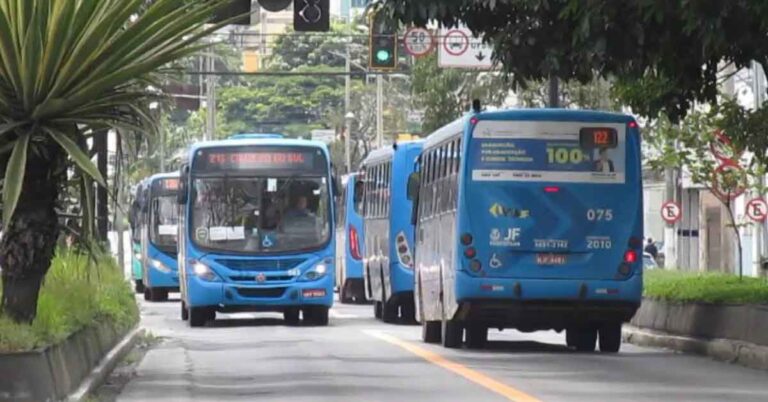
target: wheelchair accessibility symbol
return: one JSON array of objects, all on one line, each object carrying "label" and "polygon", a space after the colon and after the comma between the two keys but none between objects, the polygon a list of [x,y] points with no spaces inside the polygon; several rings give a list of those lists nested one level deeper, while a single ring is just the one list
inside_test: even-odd
[{"label": "wheelchair accessibility symbol", "polygon": [[502,264],[501,258],[500,260],[495,252],[491,258],[489,262],[489,264],[490,268],[495,269],[501,268]]},{"label": "wheelchair accessibility symbol", "polygon": [[270,234],[266,234],[263,236],[262,243],[262,247],[267,248],[271,248],[275,245],[271,235]]}]

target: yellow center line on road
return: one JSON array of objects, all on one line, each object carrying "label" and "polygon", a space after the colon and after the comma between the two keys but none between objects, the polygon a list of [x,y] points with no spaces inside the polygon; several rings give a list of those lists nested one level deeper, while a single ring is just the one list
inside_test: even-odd
[{"label": "yellow center line on road", "polygon": [[452,361],[438,354],[377,330],[362,330],[366,334],[402,348],[424,359],[433,364],[443,368],[461,376],[511,401],[520,402],[541,402],[539,399],[498,381],[486,375],[458,363]]}]

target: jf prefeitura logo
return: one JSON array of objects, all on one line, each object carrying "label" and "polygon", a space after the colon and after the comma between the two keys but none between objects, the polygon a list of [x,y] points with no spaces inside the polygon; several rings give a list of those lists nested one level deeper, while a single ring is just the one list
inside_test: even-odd
[{"label": "jf prefeitura logo", "polygon": [[489,210],[490,214],[495,218],[504,217],[510,218],[525,219],[530,217],[530,210],[521,209],[513,208],[506,207],[498,203],[494,203]]}]

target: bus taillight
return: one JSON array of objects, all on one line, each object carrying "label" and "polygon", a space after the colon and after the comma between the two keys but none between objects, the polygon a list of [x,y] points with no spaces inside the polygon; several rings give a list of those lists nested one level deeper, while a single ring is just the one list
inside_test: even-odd
[{"label": "bus taillight", "polygon": [[411,253],[407,238],[404,232],[400,231],[396,236],[396,244],[397,252],[400,263],[408,268],[413,269],[413,257]]},{"label": "bus taillight", "polygon": [[463,235],[462,233],[460,240],[463,245],[468,246],[472,244],[473,240],[473,236],[469,233],[464,233]]},{"label": "bus taillight", "polygon": [[557,193],[560,191],[560,187],[556,186],[548,186],[543,188],[546,193]]},{"label": "bus taillight", "polygon": [[359,237],[357,231],[353,225],[349,225],[349,244],[350,252],[354,260],[362,260],[362,255],[360,251]]},{"label": "bus taillight", "polygon": [[476,256],[477,255],[476,250],[474,247],[470,247],[466,249],[465,248],[464,254],[466,258],[470,259],[474,259]]},{"label": "bus taillight", "polygon": [[625,253],[624,258],[624,262],[631,264],[637,262],[638,258],[637,256],[637,252],[634,250],[627,250]]}]

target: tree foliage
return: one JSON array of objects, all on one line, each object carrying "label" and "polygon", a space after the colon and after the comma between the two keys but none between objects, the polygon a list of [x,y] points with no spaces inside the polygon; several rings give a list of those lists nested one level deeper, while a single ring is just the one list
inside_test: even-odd
[{"label": "tree foliage", "polygon": [[624,99],[636,112],[655,117],[660,111],[674,121],[686,115],[694,103],[717,103],[719,66],[732,63],[738,68],[746,67],[753,59],[768,68],[768,3],[760,1],[736,0],[732,1],[561,0],[456,0],[448,2],[440,0],[382,0],[381,4],[392,16],[407,24],[425,25],[434,20],[447,27],[463,23],[494,46],[496,60],[516,82],[540,81],[551,75],[584,83],[600,78],[614,78],[619,85],[628,84],[633,88],[624,93]]}]

